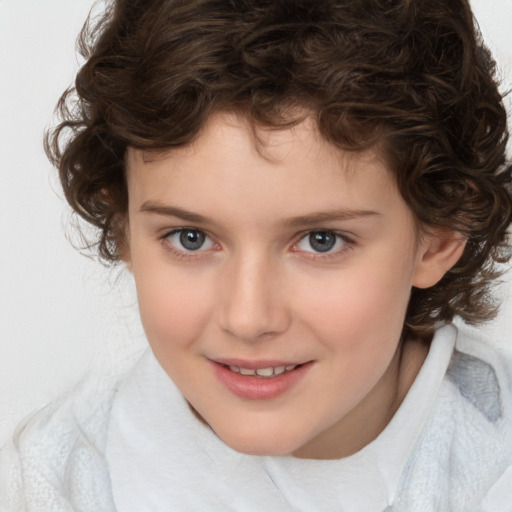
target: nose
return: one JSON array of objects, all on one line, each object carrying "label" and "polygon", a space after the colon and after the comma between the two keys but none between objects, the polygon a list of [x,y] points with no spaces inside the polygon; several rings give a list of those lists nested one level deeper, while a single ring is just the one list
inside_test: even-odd
[{"label": "nose", "polygon": [[248,341],[255,341],[270,338],[286,331],[290,323],[290,312],[287,306],[286,296],[283,292],[282,272],[278,263],[273,263],[268,255],[239,256],[226,268],[222,278],[220,302],[220,325],[223,330],[239,340]]}]

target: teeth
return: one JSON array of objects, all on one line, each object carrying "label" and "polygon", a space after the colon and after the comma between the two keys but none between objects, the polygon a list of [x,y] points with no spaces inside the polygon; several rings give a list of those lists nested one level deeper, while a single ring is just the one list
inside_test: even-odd
[{"label": "teeth", "polygon": [[260,376],[269,377],[273,375],[274,373],[274,369],[271,367],[267,368],[259,369],[256,370],[256,374]]},{"label": "teeth", "polygon": [[286,371],[290,371],[294,369],[300,365],[290,365],[286,366],[272,367],[257,369],[251,369],[230,365],[229,368],[232,371],[240,374],[246,376],[254,376],[267,377],[267,378],[279,375]]}]

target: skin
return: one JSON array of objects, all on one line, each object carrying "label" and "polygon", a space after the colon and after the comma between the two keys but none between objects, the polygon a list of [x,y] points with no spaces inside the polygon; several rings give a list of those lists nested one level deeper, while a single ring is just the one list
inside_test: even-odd
[{"label": "skin", "polygon": [[[344,153],[321,138],[310,118],[291,129],[276,131],[258,129],[259,143],[247,122],[226,113],[212,117],[193,145],[155,156],[130,148],[126,156],[129,199],[125,259],[135,279],[143,325],[155,356],[197,413],[227,445],[241,452],[260,455],[289,454],[306,458],[327,459],[348,456],[372,441],[386,426],[412,384],[426,356],[429,347],[414,340],[399,341],[412,286],[430,287],[458,260],[464,243],[448,232],[419,237],[413,215],[399,193],[385,163],[376,152]],[[225,358],[310,363],[302,378],[284,393],[272,399],[254,400],[236,396],[218,379],[210,361]],[[310,244],[310,231],[336,232],[336,243],[332,250],[320,253]],[[205,243],[197,250],[186,250],[179,240],[182,227],[205,232]]]}]

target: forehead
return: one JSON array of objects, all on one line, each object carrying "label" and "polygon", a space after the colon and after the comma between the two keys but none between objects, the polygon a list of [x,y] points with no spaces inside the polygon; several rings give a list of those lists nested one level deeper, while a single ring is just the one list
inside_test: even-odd
[{"label": "forehead", "polygon": [[200,162],[206,159],[212,164],[219,158],[224,162],[231,159],[229,154],[221,154],[220,149],[227,139],[234,150],[230,154],[236,159],[238,153],[234,149],[244,149],[244,155],[264,160],[266,165],[278,165],[286,161],[299,161],[306,157],[317,161],[321,168],[311,171],[321,171],[322,164],[332,162],[333,157],[337,161],[336,165],[346,173],[366,163],[377,162],[387,169],[389,169],[383,145],[375,144],[372,148],[362,151],[339,150],[319,133],[317,122],[309,115],[297,115],[298,122],[289,127],[278,128],[259,125],[244,115],[228,112],[221,112],[211,116],[198,135],[190,144],[179,147],[159,150],[139,150],[128,147],[126,158],[128,172],[146,166],[158,166],[161,161],[165,160],[183,163],[187,160]]},{"label": "forehead", "polygon": [[253,213],[264,204],[266,211],[271,212],[275,204],[288,205],[290,215],[300,214],[302,210],[318,210],[322,203],[332,208],[342,206],[358,209],[366,209],[369,202],[374,204],[397,199],[398,195],[393,177],[380,153],[375,149],[362,152],[344,151],[334,146],[321,136],[313,119],[308,117],[293,127],[282,129],[273,129],[256,126],[245,119],[229,114],[219,114],[211,118],[192,144],[158,153],[131,149],[127,152],[127,168],[130,202],[159,198],[163,201],[177,201],[198,205],[207,205],[210,195],[228,201],[232,210],[253,208]]}]

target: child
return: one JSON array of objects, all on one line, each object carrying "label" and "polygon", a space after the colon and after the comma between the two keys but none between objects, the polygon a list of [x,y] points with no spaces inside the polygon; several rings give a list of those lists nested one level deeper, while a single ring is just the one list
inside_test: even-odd
[{"label": "child", "polygon": [[98,239],[90,242],[104,261],[123,262],[134,276],[142,319],[150,348],[126,376],[83,386],[79,391],[37,413],[16,432],[13,445],[2,450],[0,469],[1,511],[317,510],[376,511],[512,511],[512,414],[510,366],[483,342],[451,324],[456,315],[472,325],[493,317],[490,286],[510,257],[506,231],[512,219],[511,168],[505,160],[506,116],[493,75],[493,63],[479,38],[466,0],[116,0],[98,25],[85,28],[80,42],[87,61],[77,76],[75,91],[65,93],[59,106],[64,120],[48,138],[48,153],[58,168],[67,200],[78,214],[98,229]]}]

